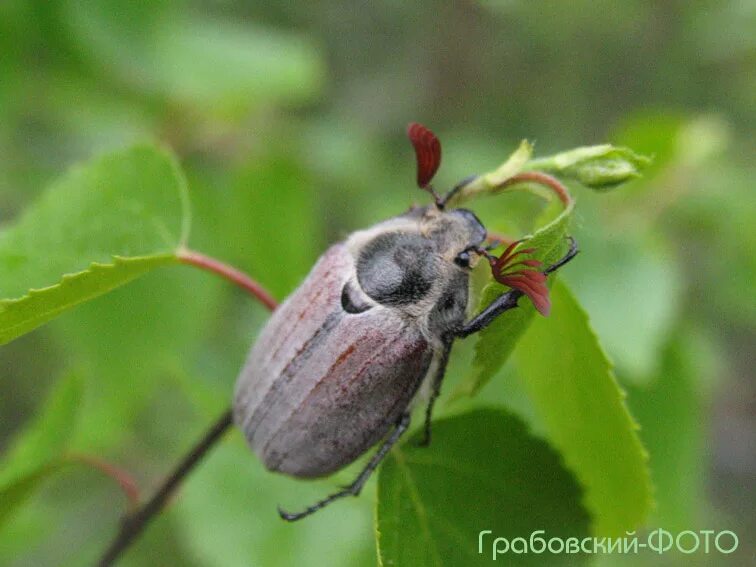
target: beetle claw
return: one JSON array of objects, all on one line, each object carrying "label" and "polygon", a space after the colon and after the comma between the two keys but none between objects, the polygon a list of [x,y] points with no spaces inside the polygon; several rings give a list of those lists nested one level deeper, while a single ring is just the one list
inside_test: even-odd
[{"label": "beetle claw", "polygon": [[430,435],[425,435],[422,439],[417,442],[416,446],[424,448],[429,446],[431,440]]},{"label": "beetle claw", "polygon": [[289,513],[285,511],[279,506],[277,506],[277,510],[280,517],[284,520],[291,522],[295,521],[301,518],[305,514],[299,513]]}]

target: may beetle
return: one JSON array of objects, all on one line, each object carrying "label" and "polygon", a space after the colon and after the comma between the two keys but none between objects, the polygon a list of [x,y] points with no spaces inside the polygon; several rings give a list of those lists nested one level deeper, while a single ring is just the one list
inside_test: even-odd
[{"label": "may beetle", "polygon": [[[511,244],[498,259],[484,245],[488,232],[473,212],[460,208],[448,210],[444,205],[461,184],[442,198],[428,185],[442,161],[440,143],[430,130],[413,122],[407,130],[417,156],[417,184],[435,197],[432,205],[412,208],[407,212],[356,232],[326,250],[304,281],[272,315],[253,346],[235,387],[234,420],[245,434],[250,445],[268,469],[303,478],[322,477],[347,466],[380,441],[380,447],[352,484],[296,514],[279,511],[284,520],[296,520],[312,513],[340,497],[359,494],[366,480],[409,426],[411,404],[426,381],[429,393],[425,415],[425,444],[430,441],[432,408],[438,395],[453,342],[487,327],[497,316],[517,306],[518,299],[526,294],[544,315],[549,307],[545,276],[571,260],[578,251],[573,240],[566,256],[541,272],[539,261],[518,257],[532,249],[514,251],[516,243]],[[470,272],[480,258],[490,261],[494,277],[511,288],[471,319],[467,319]]]}]

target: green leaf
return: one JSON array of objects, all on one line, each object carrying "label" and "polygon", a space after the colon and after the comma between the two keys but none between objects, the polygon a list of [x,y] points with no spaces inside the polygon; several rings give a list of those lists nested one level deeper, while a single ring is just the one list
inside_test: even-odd
[{"label": "green leaf", "polygon": [[481,195],[491,195],[499,191],[510,191],[512,187],[501,187],[505,182],[520,172],[532,156],[533,146],[526,140],[522,140],[517,149],[496,170],[477,176],[465,185],[449,199],[447,205],[452,206],[457,206],[462,203],[473,199]]},{"label": "green leaf", "polygon": [[[507,360],[517,342],[527,328],[536,313],[535,309],[528,298],[524,297],[520,299],[518,308],[510,311],[503,316],[498,318],[480,333],[476,342],[472,373],[463,380],[452,395],[453,399],[465,395],[474,395],[494,376]],[[537,249],[532,257],[540,260],[547,266],[559,260],[565,252],[567,245],[566,237],[575,204],[570,203],[553,221],[536,231],[534,235],[520,245]],[[480,311],[508,289],[495,281],[490,281],[482,291],[477,311]]]},{"label": "green leaf", "polygon": [[627,411],[623,392],[615,379],[610,363],[589,324],[588,318],[566,286],[558,280],[552,288],[553,310],[551,317],[537,319],[522,339],[515,352],[516,363],[526,389],[545,427],[550,441],[563,455],[567,466],[587,489],[584,502],[594,519],[593,532],[600,536],[615,536],[636,528],[646,519],[652,504],[651,487],[646,453],[637,435],[638,427]]},{"label": "green leaf", "polygon": [[707,459],[705,443],[708,419],[704,411],[704,393],[699,385],[703,374],[717,375],[706,360],[705,352],[710,348],[697,337],[692,336],[689,329],[683,328],[674,332],[663,351],[658,372],[648,384],[632,384],[628,386],[628,403],[641,426],[640,435],[650,454],[650,465],[655,491],[656,506],[653,512],[653,525],[663,526],[668,530],[681,531],[700,524],[706,496],[705,484]]},{"label": "green leaf", "polygon": [[[379,563],[386,566],[408,567],[476,565],[492,561],[492,542],[495,537],[528,538],[533,531],[544,530],[543,537],[584,537],[588,535],[589,517],[581,503],[581,487],[564,467],[560,457],[547,443],[532,436],[522,421],[504,411],[484,409],[435,422],[433,443],[428,447],[417,447],[418,435],[390,453],[379,472],[376,523]],[[516,559],[518,565],[553,564],[560,558],[547,552],[540,555],[529,554],[501,556],[499,560]],[[484,554],[478,554],[479,532],[491,529],[492,535],[484,536]],[[580,564],[585,556],[570,555],[571,564]]]},{"label": "green leaf", "polygon": [[240,23],[232,18],[198,18],[174,2],[151,3],[150,10],[127,0],[69,0],[63,2],[62,16],[81,52],[122,82],[138,92],[164,97],[182,106],[192,106],[202,114],[217,114],[222,117],[243,118],[250,108],[271,102],[298,103],[311,100],[320,90],[324,82],[325,66],[317,46],[305,36],[249,22]]},{"label": "green leaf", "polygon": [[[89,426],[78,431],[74,441],[76,447],[96,454],[122,443],[128,443],[145,422],[145,412],[155,411],[156,400],[167,394],[177,404],[175,380],[189,372],[212,326],[210,322],[219,309],[218,293],[232,293],[237,290],[220,278],[208,277],[208,273],[197,269],[166,269],[148,273],[132,282],[85,303],[66,315],[51,322],[48,331],[50,337],[65,345],[67,358],[75,360],[86,385],[87,397],[81,409],[81,417]],[[217,377],[232,377],[238,368],[227,373],[210,362],[205,371],[199,370],[194,378],[196,387],[218,380],[217,388],[228,398],[228,384]],[[244,354],[229,346],[222,352],[237,364]]]},{"label": "green leaf", "polygon": [[638,231],[625,231],[619,236],[613,228],[602,229],[597,218],[591,229],[583,231],[578,237],[583,252],[578,261],[579,269],[569,270],[564,278],[590,316],[590,320],[602,342],[624,379],[639,382],[651,380],[657,365],[660,353],[668,334],[679,314],[684,286],[680,268],[674,256],[659,236]]},{"label": "green leaf", "polygon": [[39,485],[45,479],[63,464],[62,457],[73,431],[79,406],[82,398],[82,385],[78,376],[71,374],[55,385],[38,416],[15,440],[3,458],[0,468],[0,527],[9,518],[13,511],[27,499]]},{"label": "green leaf", "polygon": [[483,176],[485,183],[490,187],[495,187],[501,185],[516,174],[520,172],[532,155],[533,147],[527,140],[523,140],[516,151],[498,168],[494,171],[488,173]]},{"label": "green leaf", "polygon": [[550,156],[529,161],[526,165],[526,169],[550,172],[562,177],[573,179],[586,186],[595,189],[609,189],[641,176],[641,171],[651,163],[651,159],[637,154],[625,147],[616,147],[608,144],[576,148],[569,151]]},{"label": "green leaf", "polygon": [[[299,284],[316,260],[320,247],[313,237],[317,233],[318,215],[315,215],[317,195],[306,188],[312,184],[302,167],[293,159],[273,154],[265,159],[257,159],[240,170],[232,183],[232,194],[226,219],[226,247],[224,254],[236,267],[259,274],[259,282],[278,297],[284,297]],[[281,237],[296,227],[298,238],[287,238]],[[272,262],[273,256],[287,258],[286,262]]]},{"label": "green leaf", "polygon": [[153,147],[143,146],[103,157],[89,164],[75,168],[52,186],[14,224],[0,235],[0,344],[7,342],[35,328],[75,305],[111,290],[158,266],[176,262],[175,250],[186,241],[189,225],[188,200],[184,179],[172,155]]},{"label": "green leaf", "polygon": [[161,90],[180,99],[200,105],[222,106],[232,110],[249,108],[253,102],[279,101],[284,102],[302,102],[313,98],[324,82],[324,65],[317,50],[305,37],[266,27],[256,27],[248,23],[242,25],[228,21],[193,20],[178,17],[162,30],[151,50],[153,57],[153,79]]}]

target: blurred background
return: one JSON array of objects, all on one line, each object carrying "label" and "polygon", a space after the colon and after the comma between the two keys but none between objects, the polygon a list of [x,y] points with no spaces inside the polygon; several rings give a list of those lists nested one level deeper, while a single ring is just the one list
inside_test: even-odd
[{"label": "blurred background", "polygon": [[[409,121],[421,121],[438,133],[445,151],[437,186],[446,188],[468,174],[493,169],[526,137],[535,142],[537,156],[594,143],[613,142],[656,157],[643,179],[604,195],[575,187],[578,202],[575,232],[584,252],[563,274],[586,308],[624,386],[648,450],[658,504],[648,526],[670,529],[730,529],[741,537],[736,556],[647,556],[632,559],[640,564],[750,564],[756,552],[756,386],[754,379],[756,247],[756,143],[756,1],[617,1],[529,2],[514,0],[442,2],[267,2],[163,0],[146,4],[124,0],[6,0],[0,4],[0,223],[11,221],[55,178],[76,162],[150,138],[174,148],[188,174],[193,211],[191,246],[246,270],[281,298],[294,288],[326,245],[355,229],[398,213],[425,197],[414,188],[414,159],[403,130]],[[229,402],[235,377],[266,313],[242,292],[208,274],[168,267],[77,309],[0,350],[0,452],[30,420],[55,382],[72,371],[83,376],[86,392],[73,445],[79,451],[103,457],[131,471],[147,494]],[[266,473],[235,431],[205,461],[124,560],[123,565],[300,565],[359,566],[376,564],[372,520],[373,488],[294,527],[279,521],[274,507],[306,505],[353,476],[352,469],[325,481],[299,482]],[[0,532],[0,565],[89,565],[113,535],[126,503],[111,483],[91,469],[71,467],[47,483]],[[515,196],[479,204],[476,210],[488,225],[515,235],[527,233],[537,202]],[[508,389],[509,366],[472,403],[503,403],[527,413]],[[464,374],[464,347],[449,371],[451,383]],[[439,414],[456,409],[442,401]]]}]

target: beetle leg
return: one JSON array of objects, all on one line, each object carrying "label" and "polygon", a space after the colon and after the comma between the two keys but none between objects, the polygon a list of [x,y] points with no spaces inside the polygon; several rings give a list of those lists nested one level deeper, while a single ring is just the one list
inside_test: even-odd
[{"label": "beetle leg", "polygon": [[[518,306],[517,303],[519,298],[524,295],[522,291],[514,289],[499,296],[481,312],[463,326],[455,335],[459,338],[463,338],[480,331],[492,323],[494,319],[504,312]],[[577,255],[578,249],[576,241],[570,235],[570,248],[566,254],[561,259],[544,270],[543,273],[547,275],[555,271],[569,262]]]},{"label": "beetle leg", "polygon": [[418,442],[418,446],[429,446],[431,438],[431,424],[433,408],[436,400],[440,394],[440,391],[449,357],[452,343],[449,340],[444,346],[436,371],[433,377],[432,389],[430,395],[426,408],[424,426],[424,435],[420,442]]},{"label": "beetle leg", "polygon": [[290,513],[286,512],[279,507],[278,512],[282,519],[289,521],[295,521],[303,518],[319,510],[338,499],[347,496],[358,496],[361,490],[368,479],[409,426],[410,421],[410,417],[409,413],[404,413],[401,417],[392,433],[384,442],[357,477],[350,485],[337,492],[310,506],[301,512],[297,513]]},{"label": "beetle leg", "polygon": [[501,314],[506,311],[518,307],[517,302],[520,297],[524,295],[522,291],[518,290],[511,290],[500,295],[482,311],[471,320],[464,325],[455,335],[459,338],[464,338],[480,331],[489,325]]},{"label": "beetle leg", "polygon": [[444,209],[443,208],[448,201],[455,195],[465,186],[479,176],[477,175],[470,175],[459,182],[441,199],[440,204],[440,208]]},{"label": "beetle leg", "polygon": [[570,247],[567,253],[558,261],[547,268],[543,273],[547,275],[555,271],[565,265],[575,257],[579,251],[578,246],[576,240],[571,236],[567,237],[570,242]]}]

